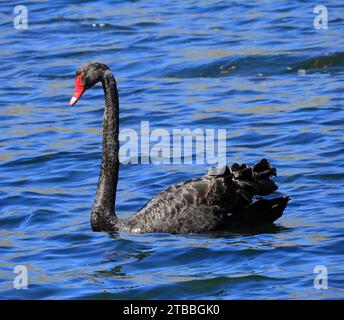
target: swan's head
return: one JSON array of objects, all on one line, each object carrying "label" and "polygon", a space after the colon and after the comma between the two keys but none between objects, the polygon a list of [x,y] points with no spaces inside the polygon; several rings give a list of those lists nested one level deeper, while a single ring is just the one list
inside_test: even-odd
[{"label": "swan's head", "polygon": [[83,65],[76,70],[75,79],[75,87],[73,95],[70,101],[71,106],[75,105],[85,91],[93,86],[98,82],[103,81],[104,76],[107,72],[111,72],[109,68],[104,64],[96,62],[91,62]]}]

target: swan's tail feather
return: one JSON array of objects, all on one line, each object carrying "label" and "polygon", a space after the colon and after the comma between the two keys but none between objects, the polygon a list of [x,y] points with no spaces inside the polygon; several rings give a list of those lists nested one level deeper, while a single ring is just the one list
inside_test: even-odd
[{"label": "swan's tail feather", "polygon": [[235,200],[231,202],[230,213],[226,225],[243,226],[252,226],[272,223],[281,216],[290,198],[288,197],[281,197],[269,200],[262,199],[254,202],[253,203],[255,196],[263,196],[271,194],[278,189],[276,183],[270,178],[277,175],[277,170],[265,159],[263,159],[252,167],[244,164],[240,165],[236,163],[232,165],[230,172],[231,172],[231,183],[234,183],[235,187]]},{"label": "swan's tail feather", "polygon": [[231,170],[232,174],[234,178],[234,182],[239,186],[239,194],[242,192],[249,193],[251,197],[257,195],[262,196],[270,194],[278,189],[277,185],[269,178],[273,176],[277,176],[277,172],[276,168],[272,167],[270,163],[266,159],[262,159],[262,160],[252,167],[245,165],[246,164],[240,165],[236,163],[232,165]]},{"label": "swan's tail feather", "polygon": [[291,199],[287,196],[271,199],[262,199],[255,202],[249,205],[243,210],[230,215],[229,215],[224,224],[223,228],[241,228],[254,227],[267,224],[271,224],[283,215],[283,212],[286,207],[288,202]]}]

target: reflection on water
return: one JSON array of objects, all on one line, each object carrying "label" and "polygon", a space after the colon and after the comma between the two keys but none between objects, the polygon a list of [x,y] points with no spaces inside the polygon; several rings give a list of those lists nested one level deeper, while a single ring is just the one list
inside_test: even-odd
[{"label": "reflection on water", "polygon": [[[0,290],[2,298],[152,299],[202,299],[343,298],[343,177],[343,86],[344,50],[342,8],[339,1],[331,1],[331,17],[328,30],[318,31],[313,28],[313,4],[287,1],[269,2],[177,1],[166,3],[163,8],[155,1],[111,3],[105,0],[74,3],[60,0],[51,5],[42,1],[29,3],[29,30],[22,32],[12,28],[12,19],[5,17],[0,35],[2,63],[0,97],[0,169]],[[149,120],[151,128],[203,128],[228,129],[227,156],[230,161],[253,163],[263,157],[268,157],[278,169],[279,191],[293,197],[284,215],[275,225],[256,229],[195,235],[148,234],[144,235],[94,233],[90,231],[89,214],[96,188],[99,171],[103,98],[100,85],[89,91],[77,107],[69,108],[68,103],[73,87],[75,69],[84,62],[97,60],[109,64],[118,82],[121,107],[121,128],[131,128],[139,131],[141,122]],[[149,198],[171,184],[205,174],[207,165],[121,165],[118,189],[117,212],[120,217],[127,217],[144,205]],[[13,268],[21,263],[29,268],[29,290],[13,290]],[[318,291],[313,286],[315,265],[325,265],[329,271],[329,290]]]}]

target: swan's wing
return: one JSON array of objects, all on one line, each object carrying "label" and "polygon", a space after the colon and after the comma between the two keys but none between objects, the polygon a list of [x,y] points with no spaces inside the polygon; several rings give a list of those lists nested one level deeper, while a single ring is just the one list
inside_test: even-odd
[{"label": "swan's wing", "polygon": [[278,189],[277,185],[269,178],[272,176],[277,176],[277,172],[276,168],[272,167],[270,163],[266,159],[262,159],[262,160],[252,167],[248,166],[245,164],[239,165],[236,163],[232,165],[231,169],[234,179],[238,185],[249,191],[253,195],[259,195],[261,196],[270,194]]},{"label": "swan's wing", "polygon": [[198,179],[190,180],[170,187],[154,197],[136,214],[130,220],[131,228],[143,233],[158,232],[174,233],[205,232],[218,228],[231,215],[239,215],[244,212],[252,202],[255,196],[268,194],[276,190],[278,186],[269,178],[273,175],[276,175],[276,170],[264,159],[255,166],[251,167],[234,164],[230,169],[226,166],[223,170],[217,171],[211,171],[205,176]]},{"label": "swan's wing", "polygon": [[167,227],[168,233],[205,233],[215,229],[220,225],[221,225],[227,215],[227,211],[217,205],[213,206],[199,205],[191,204],[183,210],[176,215],[173,216],[170,221],[171,222]]},{"label": "swan's wing", "polygon": [[[221,185],[216,183],[216,179],[207,177],[191,180],[182,183],[174,185],[156,195],[137,213],[131,218],[132,226],[138,232],[146,233],[155,232],[178,233],[205,232],[213,229],[219,224],[227,210],[224,210],[220,203],[216,204],[214,202],[219,202],[219,195],[225,192],[223,183],[221,191]],[[214,199],[214,195],[218,200]]]}]

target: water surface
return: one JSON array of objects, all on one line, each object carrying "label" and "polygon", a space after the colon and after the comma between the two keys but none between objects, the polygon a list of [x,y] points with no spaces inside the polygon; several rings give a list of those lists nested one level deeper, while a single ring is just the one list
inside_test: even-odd
[{"label": "water surface", "polygon": [[[25,1],[29,12],[29,29],[25,31],[13,29],[13,6],[10,2],[1,7],[0,41],[1,45],[0,102],[0,299],[7,299],[256,299],[336,299],[344,297],[344,242],[343,187],[344,177],[343,82],[344,70],[343,7],[340,1],[328,1],[329,30],[316,30],[313,26],[313,4],[305,1],[170,1],[161,6],[161,1],[60,1]],[[224,128],[228,129],[227,152],[228,161],[253,163],[263,157],[269,158],[278,171],[279,191],[292,197],[284,216],[273,226],[243,233],[228,232],[196,235],[148,234],[144,235],[93,233],[90,228],[89,215],[97,184],[100,161],[103,98],[100,86],[88,92],[74,109],[68,106],[74,83],[74,70],[86,61],[102,61],[111,67],[118,82],[121,107],[121,128],[139,129],[141,120],[149,120],[151,128]],[[140,209],[150,197],[170,185],[205,173],[208,165],[121,165],[117,204],[117,215],[125,217]],[[15,265],[26,265],[29,270],[29,287],[26,291],[13,289],[14,270]],[[318,265],[327,266],[329,275],[327,291],[314,289],[314,268]]]}]

